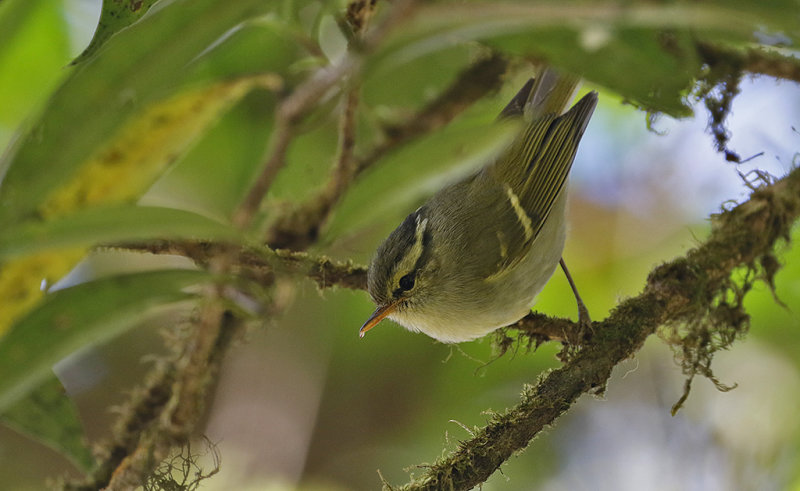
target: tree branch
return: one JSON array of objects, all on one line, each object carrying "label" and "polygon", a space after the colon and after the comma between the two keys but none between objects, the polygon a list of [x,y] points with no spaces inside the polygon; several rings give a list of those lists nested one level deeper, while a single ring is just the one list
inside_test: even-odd
[{"label": "tree branch", "polygon": [[231,273],[253,280],[263,287],[273,285],[276,275],[306,276],[316,282],[319,288],[343,287],[350,289],[366,290],[367,278],[367,268],[348,262],[335,261],[325,256],[312,256],[304,252],[297,252],[286,250],[273,251],[265,248],[256,249],[209,241],[150,241],[141,243],[126,243],[109,245],[105,247],[155,254],[164,254],[181,256],[191,259],[200,267],[207,268],[212,259],[223,253],[233,251]]},{"label": "tree branch", "polygon": [[603,391],[614,366],[633,355],[659,326],[673,325],[706,318],[715,311],[714,301],[729,289],[731,273],[737,268],[764,269],[769,285],[777,268],[764,268],[763,264],[770,264],[777,241],[782,238],[788,241],[790,229],[800,214],[800,169],[794,169],[789,175],[771,185],[755,190],[748,201],[715,217],[712,235],[703,245],[690,251],[687,255],[655,268],[650,274],[642,293],[619,304],[605,320],[594,325],[594,335],[564,366],[551,372],[536,385],[525,387],[518,405],[495,417],[470,440],[462,442],[454,453],[430,466],[426,472],[401,488],[407,490],[471,489],[483,482],[513,454],[525,448],[534,436],[565,412],[582,394]]},{"label": "tree branch", "polygon": [[[582,393],[602,391],[615,365],[635,354],[646,338],[660,327],[690,324],[704,331],[691,333],[695,338],[711,339],[719,313],[724,313],[723,321],[728,322],[731,308],[741,308],[741,304],[732,307],[718,301],[731,289],[731,273],[738,268],[760,269],[759,276],[771,285],[778,267],[772,254],[779,238],[788,240],[790,228],[800,213],[800,170],[795,169],[787,176],[771,185],[755,189],[748,201],[715,217],[711,237],[701,246],[691,251],[685,256],[658,267],[650,274],[642,294],[618,305],[608,318],[594,325],[594,332],[583,341],[582,349],[567,355],[565,366],[552,372],[536,386],[526,388],[518,405],[495,418],[472,439],[463,443],[453,455],[431,466],[426,474],[406,485],[403,489],[469,489],[483,482],[512,454],[524,448],[537,433],[566,411]],[[322,288],[337,286],[358,289],[366,289],[366,268],[298,252],[261,250],[239,248],[234,256],[233,272],[268,286],[281,274],[309,276]],[[579,328],[573,321],[532,313],[510,327],[518,330],[520,338],[538,342],[549,339],[563,341],[575,335]],[[160,242],[144,244],[127,244],[126,248],[158,254],[178,254],[191,258],[203,266],[231,245],[205,242]],[[710,357],[713,351],[694,358],[689,366],[704,375],[711,376],[702,363],[702,356]],[[708,346],[691,347],[685,349],[708,350]],[[736,318],[747,317],[743,312],[734,312]]]},{"label": "tree branch", "polygon": [[208,301],[192,329],[180,334],[172,341],[175,352],[171,360],[161,360],[149,376],[144,388],[135,390],[130,401],[121,408],[122,415],[114,429],[112,441],[100,448],[97,468],[82,482],[64,483],[63,489],[71,491],[134,489],[141,485],[159,463],[168,457],[174,448],[183,446],[195,432],[216,382],[216,375],[231,341],[241,329],[242,321],[223,309],[219,302]]},{"label": "tree branch", "polygon": [[[771,185],[755,189],[748,201],[715,217],[711,236],[703,245],[690,251],[686,256],[657,267],[650,275],[642,293],[618,305],[607,319],[595,324],[593,334],[584,340],[582,348],[568,358],[564,366],[550,373],[536,387],[525,387],[520,404],[497,416],[471,440],[462,443],[452,455],[431,466],[425,474],[402,488],[407,490],[426,489],[469,489],[483,482],[512,455],[525,447],[538,432],[566,411],[581,394],[602,391],[615,365],[632,356],[659,326],[674,326],[693,323],[705,332],[692,333],[695,337],[706,339],[713,337],[714,320],[720,311],[727,314],[732,307],[718,301],[731,287],[731,273],[738,268],[760,269],[759,276],[771,286],[778,267],[772,252],[780,238],[788,240],[790,228],[800,214],[800,169],[795,169],[787,176]],[[366,288],[366,269],[349,263],[338,263],[324,257],[314,257],[299,252],[240,249],[235,253],[234,272],[269,286],[278,274],[307,275],[322,288],[337,286],[358,289]],[[566,340],[579,329],[573,322],[532,313],[510,327],[519,331],[520,338],[538,342],[543,339]],[[230,245],[204,242],[161,242],[136,245],[128,244],[126,248],[160,254],[180,254],[205,265],[224,250],[230,250]],[[700,374],[709,375],[695,359],[694,366]],[[742,311],[736,317],[747,316]]]},{"label": "tree branch", "polygon": [[340,63],[332,67],[325,67],[318,72],[305,83],[301,85],[283,102],[277,108],[275,118],[275,128],[271,136],[270,152],[265,162],[261,173],[234,215],[233,224],[240,228],[247,228],[275,178],[285,162],[285,157],[290,143],[294,135],[294,127],[304,113],[312,108],[323,94],[357,66],[357,60],[351,57],[347,57]]}]

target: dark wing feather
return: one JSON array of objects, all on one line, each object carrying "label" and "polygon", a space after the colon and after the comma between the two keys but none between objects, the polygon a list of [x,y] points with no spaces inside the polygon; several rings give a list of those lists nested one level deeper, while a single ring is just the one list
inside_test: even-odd
[{"label": "dark wing feather", "polygon": [[[597,94],[592,92],[585,96],[566,113],[557,117],[552,114],[540,115],[525,127],[518,138],[498,161],[487,170],[487,176],[500,185],[508,185],[530,220],[534,233],[527,232],[522,225],[505,230],[508,242],[508,255],[503,262],[501,271],[511,267],[526,254],[540,231],[566,181],[580,141],[597,102]],[[512,208],[510,201],[506,206]]]},{"label": "dark wing feather", "polygon": [[[546,219],[558,195],[564,186],[571,168],[580,141],[597,102],[597,93],[591,92],[585,96],[566,113],[550,123],[541,141],[529,161],[527,177],[520,188],[512,189],[519,195],[522,206],[530,214]],[[541,220],[536,231],[537,234],[544,220]]]}]

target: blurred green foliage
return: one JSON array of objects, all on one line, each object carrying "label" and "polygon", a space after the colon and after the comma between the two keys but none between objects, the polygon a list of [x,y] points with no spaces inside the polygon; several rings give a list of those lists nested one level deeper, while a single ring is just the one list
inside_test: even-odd
[{"label": "blurred green foliage", "polygon": [[61,2],[51,2],[44,0],[10,0],[0,3],[0,90],[0,138],[0,145],[6,146],[13,131],[19,123],[40,105],[63,75],[63,67],[69,60],[67,29],[59,8]]}]

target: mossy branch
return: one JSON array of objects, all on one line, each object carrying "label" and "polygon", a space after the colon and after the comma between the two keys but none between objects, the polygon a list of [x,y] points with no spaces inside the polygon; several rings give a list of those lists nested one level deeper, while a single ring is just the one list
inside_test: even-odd
[{"label": "mossy branch", "polygon": [[[584,393],[602,392],[615,365],[635,354],[647,337],[663,327],[664,337],[675,346],[689,381],[697,373],[714,379],[708,367],[715,351],[730,343],[746,330],[748,317],[740,304],[748,285],[735,283],[731,275],[742,267],[754,273],[745,277],[762,279],[770,286],[779,267],[773,252],[780,239],[788,240],[790,228],[800,214],[800,170],[796,169],[781,180],[754,190],[749,200],[714,217],[712,234],[707,241],[684,256],[653,269],[641,295],[620,303],[605,320],[595,323],[593,334],[582,341],[582,347],[567,357],[564,366],[551,372],[535,385],[524,388],[520,404],[497,416],[470,440],[462,443],[455,453],[431,466],[425,474],[406,485],[403,489],[469,489],[483,482],[512,455],[525,447],[536,434],[562,414]],[[239,249],[235,263],[240,274],[270,284],[278,274],[307,275],[322,288],[337,286],[365,289],[366,270],[362,267],[296,252]],[[509,328],[518,330],[520,338],[538,342],[545,339],[564,341],[576,333],[579,327],[569,320],[531,314]],[[219,243],[161,243],[138,247],[153,253],[184,254],[202,264],[219,253]]]},{"label": "mossy branch", "polygon": [[[698,373],[715,380],[708,367],[714,352],[730,343],[746,330],[748,318],[741,301],[752,280],[761,279],[771,286],[779,266],[773,252],[780,238],[788,240],[790,228],[800,214],[800,169],[795,169],[787,176],[771,184],[754,189],[749,200],[734,208],[713,217],[711,238],[685,256],[659,266],[650,274],[642,293],[619,304],[605,320],[595,323],[593,334],[582,341],[581,349],[571,351],[564,366],[551,372],[535,385],[524,388],[520,404],[498,416],[450,456],[429,467],[425,474],[406,485],[402,489],[469,489],[483,482],[512,455],[525,447],[536,434],[562,414],[584,393],[602,392],[615,365],[635,354],[647,337],[663,326],[664,337],[674,345],[689,381]],[[339,286],[364,290],[366,283],[366,268],[303,253],[238,247],[232,256],[232,272],[264,285],[272,284],[278,275],[304,275],[314,280],[320,288]],[[536,343],[546,339],[563,341],[576,334],[578,327],[569,320],[530,314],[510,328],[518,330],[520,338]],[[205,242],[162,242],[136,245],[128,243],[127,248],[159,254],[178,254],[191,258],[206,267],[213,258],[231,252],[231,245]],[[744,284],[734,282],[732,273],[742,267],[748,270]]]},{"label": "mossy branch", "polygon": [[[564,366],[549,373],[533,386],[526,386],[517,405],[496,416],[472,438],[461,443],[455,452],[427,467],[427,471],[398,490],[467,490],[481,484],[511,456],[526,447],[534,436],[568,410],[581,394],[603,392],[614,366],[633,355],[660,326],[691,323],[700,329],[706,326],[711,337],[716,326],[702,323],[716,311],[715,301],[729,289],[731,274],[739,268],[760,269],[765,260],[771,262],[778,239],[788,240],[791,227],[800,214],[800,169],[794,169],[790,174],[773,184],[755,190],[748,201],[715,217],[711,236],[704,244],[688,252],[685,256],[659,266],[652,271],[641,294],[620,303],[605,320],[594,324],[594,334]],[[774,267],[765,279],[771,284]]]},{"label": "mossy branch", "polygon": [[134,391],[129,401],[120,408],[121,416],[114,430],[112,440],[98,449],[98,467],[84,479],[61,483],[64,491],[92,491],[100,489],[135,489],[149,479],[153,471],[177,448],[185,447],[195,433],[216,383],[216,377],[224,355],[243,325],[240,319],[221,307],[220,303],[209,300],[185,329],[176,331],[176,337],[173,341],[174,355],[169,359],[159,361],[142,388]]}]

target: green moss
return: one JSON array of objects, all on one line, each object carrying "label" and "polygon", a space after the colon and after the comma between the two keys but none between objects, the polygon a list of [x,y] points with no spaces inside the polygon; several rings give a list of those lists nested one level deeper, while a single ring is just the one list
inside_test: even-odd
[{"label": "green moss", "polygon": [[[753,188],[751,201],[714,216],[712,236],[706,246],[689,252],[685,260],[676,261],[656,270],[651,276],[651,282],[661,282],[667,289],[674,288],[687,300],[683,315],[675,316],[659,330],[659,334],[673,349],[675,359],[687,377],[683,394],[672,408],[673,415],[682,406],[688,396],[694,376],[700,375],[710,380],[719,390],[726,391],[736,387],[721,382],[711,368],[714,355],[721,350],[729,348],[733,342],[745,336],[750,328],[750,317],[744,307],[744,299],[759,280],[774,291],[774,278],[781,266],[773,251],[777,241],[782,238],[788,242],[788,234],[800,204],[800,196],[779,186]],[[785,180],[797,181],[799,172],[795,170]]]}]

